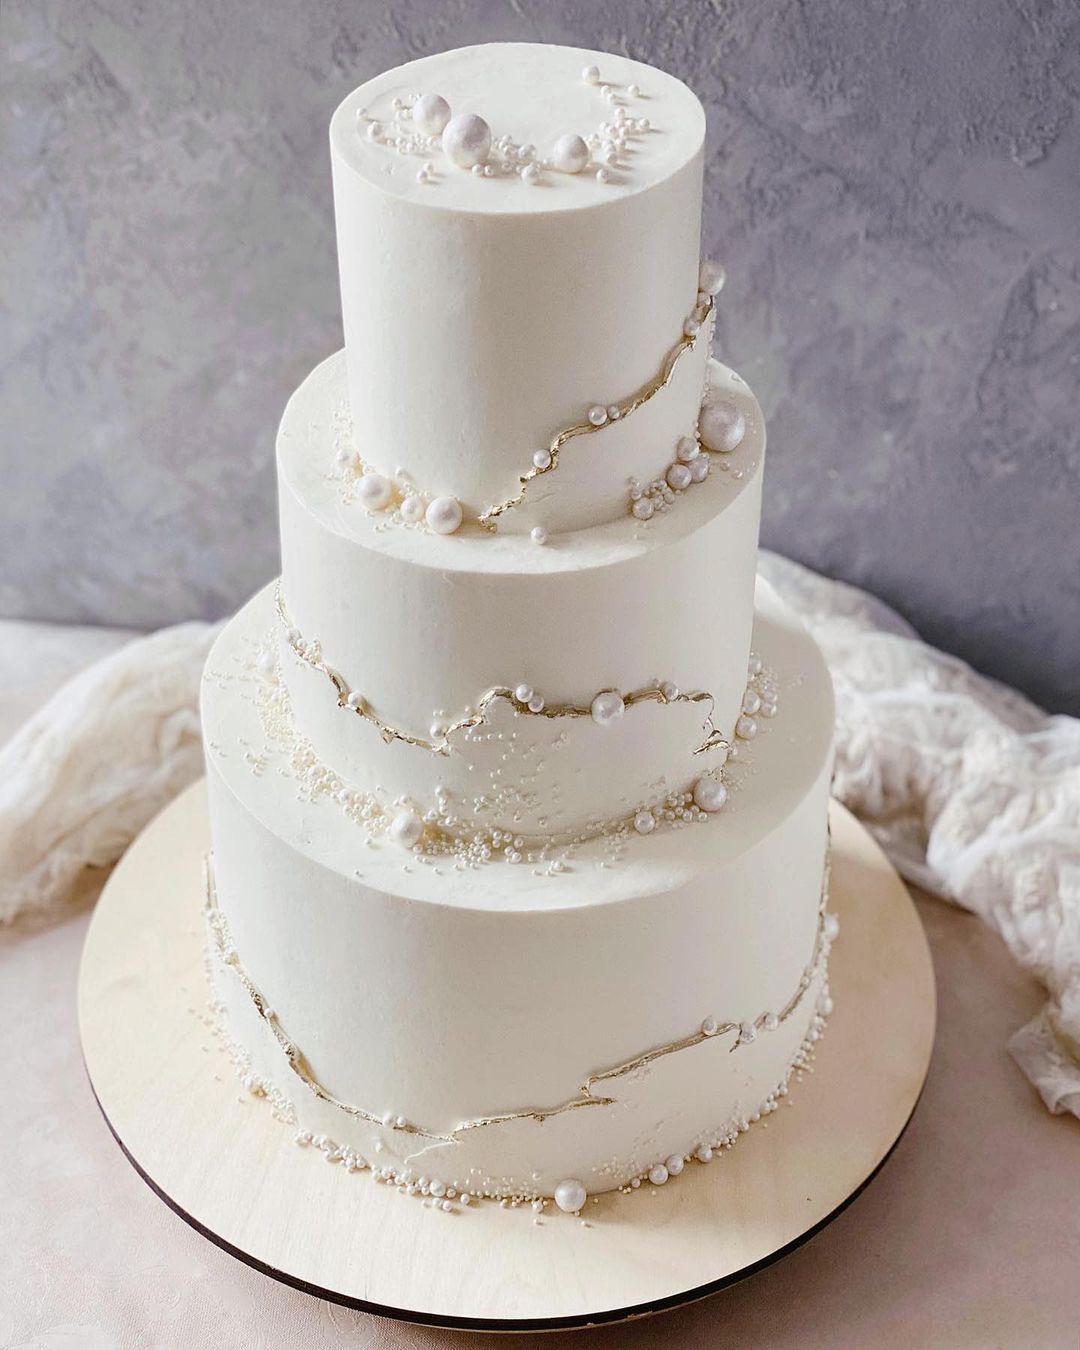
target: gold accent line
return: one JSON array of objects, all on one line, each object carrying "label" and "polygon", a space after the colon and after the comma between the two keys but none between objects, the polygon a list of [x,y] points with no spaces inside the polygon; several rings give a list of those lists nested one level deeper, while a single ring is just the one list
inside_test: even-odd
[{"label": "gold accent line", "polygon": [[[569,704],[552,704],[535,713],[519,702],[511,688],[499,686],[491,687],[478,699],[475,711],[449,724],[441,736],[435,740],[415,735],[390,726],[372,710],[366,700],[355,706],[348,702],[351,690],[343,676],[317,656],[310,655],[310,646],[304,643],[287,615],[280,580],[275,587],[276,608],[290,648],[296,657],[326,676],[336,691],[338,706],[358,715],[375,726],[386,744],[399,741],[445,756],[450,753],[452,737],[458,733],[484,723],[488,707],[497,700],[509,701],[520,713],[552,719],[591,717],[591,707]],[[665,705],[678,702],[709,704],[703,727],[705,738],[692,752],[697,755],[729,744],[712,722],[716,702],[708,691],[680,692],[669,698],[657,684],[622,695],[626,707],[652,701]],[[596,692],[616,692],[604,689]]]},{"label": "gold accent line", "polygon": [[[623,1063],[592,1074],[581,1087],[579,1095],[555,1107],[529,1109],[484,1117],[459,1123],[448,1135],[430,1131],[411,1123],[386,1125],[383,1118],[337,1099],[314,1078],[301,1051],[286,1034],[276,1016],[240,962],[239,957],[231,943],[227,921],[218,901],[210,856],[203,861],[206,892],[204,911],[211,941],[218,959],[236,974],[260,1017],[266,1022],[284,1054],[288,1066],[314,1095],[352,1116],[380,1126],[443,1143],[453,1143],[460,1134],[475,1128],[528,1119],[541,1123],[549,1118],[582,1107],[612,1105],[614,1098],[592,1094],[594,1085],[617,1079],[645,1067],[656,1060],[734,1032],[740,1032],[729,1048],[729,1054],[750,1041],[743,1039],[738,1021],[720,1023],[708,1034],[703,1029],[688,1036],[644,1052]],[[795,1013],[821,968],[827,964],[831,938],[826,935],[828,890],[831,866],[831,845],[827,849],[813,950],[795,990],[778,1014],[763,1013],[746,1025],[753,1028],[752,1041],[760,1030],[774,1029]],[[774,1015],[775,1026],[767,1027]]]},{"label": "gold accent line", "polygon": [[695,345],[702,334],[706,334],[715,309],[715,299],[711,297],[706,305],[696,306],[691,316],[701,326],[693,336],[683,335],[667,354],[658,375],[627,398],[604,407],[616,406],[619,411],[618,419],[607,419],[598,426],[587,420],[575,424],[558,433],[549,443],[550,462],[543,469],[534,465],[525,474],[519,475],[520,488],[515,496],[486,508],[478,518],[480,524],[492,533],[496,531],[495,518],[520,504],[524,499],[528,486],[533,480],[558,468],[560,450],[567,442],[576,437],[601,431],[610,425],[612,420],[621,420],[636,411],[669,384],[682,356]]}]

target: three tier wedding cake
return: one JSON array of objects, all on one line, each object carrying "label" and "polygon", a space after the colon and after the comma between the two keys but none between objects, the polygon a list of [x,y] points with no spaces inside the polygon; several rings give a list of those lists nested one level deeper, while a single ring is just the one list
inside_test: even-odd
[{"label": "three tier wedding cake", "polygon": [[547,45],[493,44],[423,58],[366,82],[337,108],[330,130],[345,348],[316,367],[287,404],[277,443],[283,573],[227,626],[209,658],[202,695],[212,828],[206,909],[213,994],[225,1039],[250,1092],[267,1097],[297,1143],[447,1209],[487,1196],[578,1212],[591,1194],[663,1183],[727,1147],[784,1096],[828,1015],[827,809],[832,719],[831,684],[812,641],[754,579],[766,430],[759,406],[741,377],[709,356],[722,268],[698,259],[705,118],[697,97],[676,78],[622,57]]}]

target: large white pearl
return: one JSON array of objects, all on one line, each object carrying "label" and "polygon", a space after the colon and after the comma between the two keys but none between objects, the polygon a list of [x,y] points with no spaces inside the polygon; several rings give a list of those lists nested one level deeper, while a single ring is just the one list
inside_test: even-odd
[{"label": "large white pearl", "polygon": [[746,431],[746,419],[742,412],[731,403],[708,403],[702,408],[699,424],[699,434],[707,449],[717,453],[729,453],[736,449],[743,439]]},{"label": "large white pearl", "polygon": [[625,703],[620,693],[615,690],[607,690],[597,694],[591,704],[590,712],[594,722],[601,726],[608,726],[613,724],[621,718],[625,710]]},{"label": "large white pearl", "polygon": [[581,136],[571,133],[561,137],[555,142],[552,152],[552,163],[554,168],[562,173],[575,174],[579,173],[587,166],[590,156],[589,148]]},{"label": "large white pearl", "polygon": [[391,481],[381,474],[372,473],[363,475],[356,483],[355,491],[360,503],[369,510],[376,511],[383,510],[390,502],[393,491]]},{"label": "large white pearl", "polygon": [[554,1191],[555,1204],[566,1213],[578,1213],[584,1205],[587,1198],[586,1188],[582,1182],[576,1179],[564,1179],[557,1184]]},{"label": "large white pearl", "polygon": [[426,523],[436,534],[447,535],[456,531],[462,523],[462,507],[455,497],[437,497],[428,505],[425,515]]},{"label": "large white pearl", "polygon": [[469,113],[452,118],[447,124],[442,134],[442,148],[453,163],[461,168],[470,169],[485,162],[490,151],[492,138],[490,128],[484,119],[475,114]]},{"label": "large white pearl", "polygon": [[695,803],[700,809],[710,813],[718,811],[723,807],[727,800],[728,794],[727,789],[723,783],[714,778],[702,777],[693,786],[693,798]]},{"label": "large white pearl", "polygon": [[422,94],[412,107],[412,120],[421,132],[430,136],[440,136],[450,120],[451,110],[449,103],[440,94]]},{"label": "large white pearl", "polygon": [[410,493],[402,500],[400,508],[402,519],[409,524],[415,524],[424,518],[425,508],[422,498],[414,493]]},{"label": "large white pearl", "polygon": [[424,827],[420,817],[414,810],[406,809],[394,816],[389,828],[390,838],[396,843],[405,848],[412,848],[421,838]]},{"label": "large white pearl", "polygon": [[723,266],[711,260],[703,260],[700,266],[699,273],[699,290],[713,296],[717,295],[723,287],[726,279],[726,273]]}]

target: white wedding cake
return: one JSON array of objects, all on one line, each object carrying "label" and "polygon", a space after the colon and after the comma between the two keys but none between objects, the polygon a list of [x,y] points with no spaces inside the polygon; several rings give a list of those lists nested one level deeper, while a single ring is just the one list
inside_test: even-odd
[{"label": "white wedding cake", "polygon": [[202,695],[212,828],[206,903],[212,985],[223,1034],[249,1090],[268,1099],[298,1143],[444,1208],[488,1197],[578,1211],[591,1194],[664,1182],[710,1158],[776,1105],[820,1035],[829,1009],[826,962],[835,924],[825,907],[832,710],[830,681],[814,643],[754,579],[766,430],[759,406],[741,377],[709,356],[722,269],[698,258],[705,117],[697,97],[676,78],[622,57],[547,45],[493,44],[423,58],[364,83],[338,107],[329,129],[346,349],[317,366],[285,408],[277,445],[283,573],[227,626],[209,658]]}]

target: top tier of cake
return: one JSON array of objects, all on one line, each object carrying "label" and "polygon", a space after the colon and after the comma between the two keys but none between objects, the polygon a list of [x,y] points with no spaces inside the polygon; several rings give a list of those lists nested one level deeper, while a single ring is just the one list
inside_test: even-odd
[{"label": "top tier of cake", "polygon": [[[460,502],[465,521],[514,532],[583,528],[612,518],[612,480],[662,475],[680,437],[694,435],[701,397],[713,297],[699,290],[699,242],[704,115],[698,99],[683,83],[646,65],[610,55],[547,45],[491,44],[426,57],[379,76],[357,89],[338,107],[330,127],[344,329],[356,449],[364,465],[429,499],[448,495]],[[560,450],[576,467],[561,479],[556,472]]]}]

